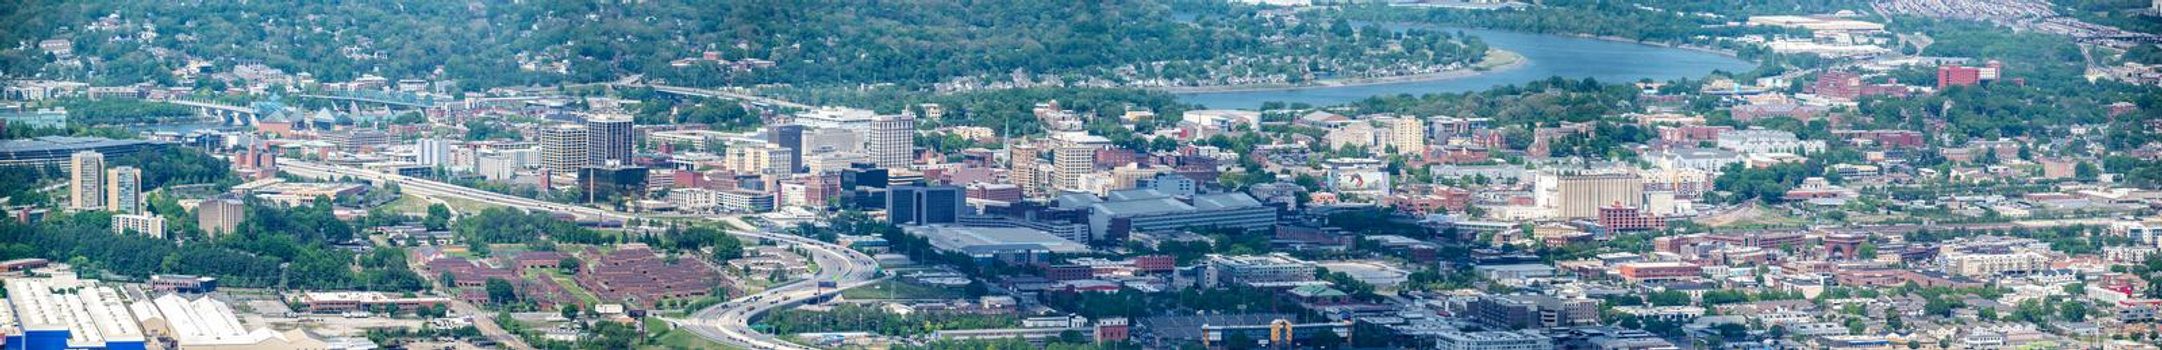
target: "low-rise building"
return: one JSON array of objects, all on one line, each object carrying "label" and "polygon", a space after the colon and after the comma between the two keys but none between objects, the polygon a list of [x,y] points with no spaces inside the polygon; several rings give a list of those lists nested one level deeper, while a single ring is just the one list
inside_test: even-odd
[{"label": "low-rise building", "polygon": [[1208,287],[1214,287],[1224,285],[1262,285],[1293,282],[1305,282],[1314,280],[1316,268],[1314,263],[1292,257],[1286,254],[1279,253],[1268,255],[1231,256],[1209,254],[1203,263],[1202,285]]},{"label": "low-rise building", "polygon": [[138,234],[146,235],[151,237],[164,238],[166,225],[164,217],[150,214],[118,214],[111,216],[111,228],[114,232],[123,234],[132,232]]},{"label": "low-rise building", "polygon": [[1435,349],[1442,350],[1550,350],[1556,348],[1553,339],[1540,333],[1529,331],[1485,331],[1481,332],[1443,332],[1438,334]]},{"label": "low-rise building", "polygon": [[424,307],[433,307],[449,303],[449,299],[437,297],[399,297],[380,292],[305,292],[288,297],[304,311],[316,313],[328,313],[352,311],[382,310],[388,308],[404,311],[417,310]]}]

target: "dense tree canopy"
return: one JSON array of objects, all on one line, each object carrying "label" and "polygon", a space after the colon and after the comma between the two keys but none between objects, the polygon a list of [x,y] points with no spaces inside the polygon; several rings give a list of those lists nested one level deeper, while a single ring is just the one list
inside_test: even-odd
[{"label": "dense tree canopy", "polygon": [[[910,2],[737,0],[716,2],[651,1],[615,3],[551,2],[308,2],[304,3],[132,1],[27,3],[0,14],[22,29],[0,37],[14,43],[58,38],[73,41],[77,54],[97,58],[86,65],[65,64],[30,47],[0,50],[0,69],[11,74],[88,78],[106,84],[176,81],[171,72],[188,62],[174,52],[210,59],[220,72],[242,63],[260,63],[291,72],[308,72],[325,81],[346,81],[367,73],[394,79],[423,78],[457,80],[459,89],[613,80],[630,74],[678,84],[706,86],[763,84],[830,85],[893,83],[921,86],[960,78],[1006,81],[1012,72],[1080,77],[1117,82],[1154,80],[1220,82],[1273,76],[1291,80],[1400,72],[1404,67],[1458,65],[1484,57],[1485,45],[1438,32],[1401,32],[1354,28],[1346,22],[1266,16],[1253,9],[1206,1],[918,1]],[[723,62],[674,60],[703,57],[715,52]],[[771,68],[736,62],[771,61]]]}]

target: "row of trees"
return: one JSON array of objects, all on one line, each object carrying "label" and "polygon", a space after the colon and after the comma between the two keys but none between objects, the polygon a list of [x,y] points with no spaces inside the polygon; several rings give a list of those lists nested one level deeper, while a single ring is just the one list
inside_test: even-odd
[{"label": "row of trees", "polygon": [[814,332],[861,331],[890,336],[914,336],[940,330],[963,329],[1007,328],[1018,326],[1018,320],[1012,316],[945,313],[918,313],[906,315],[893,314],[877,307],[847,304],[834,307],[827,311],[781,310],[765,317],[759,321],[777,334],[792,334]]},{"label": "row of trees", "polygon": [[196,114],[194,110],[188,107],[171,104],[128,99],[99,99],[95,100],[74,100],[59,104],[68,110],[68,123],[92,126],[157,123],[194,118]]},{"label": "row of trees", "polygon": [[281,285],[309,289],[346,289],[392,291],[414,291],[426,288],[424,281],[407,267],[405,251],[395,248],[379,249],[358,257],[331,244],[352,239],[352,228],[331,216],[327,205],[277,209],[250,202],[247,218],[235,232],[187,245],[172,240],[138,234],[113,233],[110,229],[110,214],[99,212],[60,213],[34,224],[0,222],[0,259],[39,258],[68,262],[88,271],[101,271],[120,278],[146,278],[151,274],[171,273],[219,276],[229,285],[261,287]]},{"label": "row of trees", "polygon": [[[1768,27],[1723,25],[1728,21],[1754,14],[1826,13],[1843,9],[1867,8],[1866,4],[1850,0],[1828,1],[1810,1],[1792,0],[1739,2],[1665,1],[1618,2],[1591,0],[1551,0],[1528,8],[1495,10],[1441,9],[1408,10],[1398,7],[1379,5],[1346,7],[1347,17],[1377,21],[1422,23],[1442,26],[1487,28],[1549,34],[1590,35],[1660,43],[1705,45],[1722,45],[1716,38],[1758,34],[1808,36],[1807,32]],[[1740,17],[1716,17],[1691,15],[1702,13],[1714,13]]]}]

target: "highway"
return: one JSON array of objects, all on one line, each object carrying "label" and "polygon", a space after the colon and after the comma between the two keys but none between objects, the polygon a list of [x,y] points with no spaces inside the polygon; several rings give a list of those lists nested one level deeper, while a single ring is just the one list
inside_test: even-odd
[{"label": "highway", "polygon": [[789,101],[721,90],[659,85],[640,85],[618,84],[624,86],[638,86],[649,87],[659,92],[700,96],[707,97],[714,97],[729,98],[761,104],[799,109],[811,109],[813,106]]},{"label": "highway", "polygon": [[[778,286],[700,310],[677,324],[704,338],[735,347],[758,349],[813,349],[809,347],[775,339],[750,328],[748,323],[762,313],[797,305],[819,296],[837,294],[845,290],[869,284],[878,280],[878,266],[870,256],[841,246],[794,235],[742,230],[728,230],[733,235],[778,242],[802,248],[819,268],[812,278]],[[637,214],[549,202],[485,191],[431,180],[384,173],[370,170],[293,160],[281,160],[278,165],[281,171],[305,177],[330,179],[347,177],[379,183],[397,183],[404,192],[423,196],[456,198],[526,210],[570,214],[582,220],[628,220],[640,218]],[[743,228],[756,228],[733,216],[719,216],[711,218]],[[503,340],[504,334],[489,334],[504,344],[524,344],[513,337]],[[834,288],[819,288],[820,281],[834,282]],[[475,314],[476,323],[486,316]]]},{"label": "highway", "polygon": [[[805,249],[819,268],[812,278],[794,282],[709,307],[691,315],[691,320],[678,324],[702,337],[733,346],[755,349],[813,349],[808,347],[780,340],[775,340],[750,328],[749,323],[759,315],[777,309],[791,307],[821,296],[837,294],[845,290],[869,284],[877,280],[877,266],[870,256],[847,248],[799,236],[747,231],[734,231],[733,234],[789,243]],[[818,288],[820,281],[835,281],[835,288]]]}]

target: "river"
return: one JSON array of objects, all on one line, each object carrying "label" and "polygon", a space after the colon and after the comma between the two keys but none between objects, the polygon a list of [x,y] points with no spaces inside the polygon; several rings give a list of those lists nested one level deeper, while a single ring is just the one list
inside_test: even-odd
[{"label": "river", "polygon": [[1342,104],[1379,95],[1477,91],[1508,84],[1519,84],[1557,76],[1573,79],[1592,78],[1605,82],[1637,81],[1641,79],[1666,80],[1681,78],[1701,78],[1714,71],[1738,72],[1753,69],[1755,64],[1744,60],[1708,52],[1677,48],[1577,37],[1479,29],[1449,29],[1479,37],[1491,47],[1516,52],[1527,61],[1511,69],[1446,79],[1364,85],[1293,88],[1270,90],[1178,94],[1181,101],[1213,108],[1258,108],[1262,103],[1272,101],[1326,105]]}]

